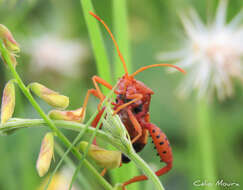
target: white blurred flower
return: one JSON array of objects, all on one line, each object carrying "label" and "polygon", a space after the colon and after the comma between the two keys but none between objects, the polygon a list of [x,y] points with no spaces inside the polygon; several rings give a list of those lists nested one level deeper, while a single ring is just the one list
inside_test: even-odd
[{"label": "white blurred flower", "polygon": [[243,67],[242,63],[243,53],[243,25],[240,24],[243,20],[243,10],[239,13],[228,23],[226,23],[226,16],[227,0],[221,0],[218,6],[215,19],[209,26],[203,23],[196,12],[194,10],[190,10],[189,16],[182,15],[181,18],[187,37],[187,42],[181,50],[172,52],[162,53],[157,57],[161,60],[175,61],[178,66],[185,68],[188,74],[184,81],[181,84],[179,88],[180,95],[184,96],[190,94],[193,88],[197,88],[199,97],[210,95],[216,90],[219,99],[222,100],[234,94],[232,82],[232,78],[237,78],[243,81]]},{"label": "white blurred flower", "polygon": [[62,74],[69,76],[75,76],[79,74],[80,69],[78,64],[82,63],[87,56],[88,52],[85,46],[81,45],[80,41],[68,40],[64,40],[53,35],[46,35],[39,38],[34,39],[27,50],[31,57],[31,64],[33,72],[40,72],[44,70],[48,70],[55,71]]}]

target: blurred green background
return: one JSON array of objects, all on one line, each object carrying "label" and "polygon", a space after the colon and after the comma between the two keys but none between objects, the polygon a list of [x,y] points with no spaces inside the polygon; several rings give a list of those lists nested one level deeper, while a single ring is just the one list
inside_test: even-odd
[{"label": "blurred green background", "polygon": [[[0,22],[9,28],[19,43],[22,51],[18,60],[19,64],[17,68],[25,83],[27,84],[34,81],[39,82],[70,97],[70,109],[75,109],[81,106],[87,89],[92,87],[91,77],[97,73],[95,62],[87,30],[79,0],[0,0]],[[142,81],[155,92],[151,102],[151,121],[161,128],[167,135],[172,145],[174,157],[174,167],[169,173],[161,177],[165,189],[178,190],[203,189],[203,187],[196,187],[192,185],[195,180],[201,179],[202,173],[199,151],[196,146],[197,137],[193,131],[197,127],[196,100],[192,95],[190,99],[184,100],[178,99],[175,90],[183,76],[179,74],[168,74],[164,68],[157,68],[139,74],[136,78]],[[158,63],[155,55],[164,50],[172,50],[180,46],[183,29],[177,13],[189,7],[194,7],[205,21],[207,17],[206,13],[209,8],[214,14],[218,1],[214,0],[209,1],[197,0],[158,0],[154,1],[140,0],[127,1],[128,9],[128,16],[131,50],[132,71],[146,65]],[[234,97],[223,102],[213,101],[211,108],[211,129],[213,140],[217,177],[227,182],[236,182],[243,186],[243,110],[243,89],[241,83],[235,83],[236,93]],[[0,190],[37,190],[44,179],[38,177],[35,167],[41,141],[47,129],[22,129],[11,135],[0,137]],[[92,0],[93,4],[98,15],[113,29],[112,0]],[[17,102],[14,117],[40,118],[19,90],[17,90]],[[161,165],[150,140],[148,144],[140,154],[151,166],[158,169]],[[243,8],[243,0],[230,0],[228,7],[228,19],[230,19]],[[115,51],[114,47],[108,35],[102,27],[102,32],[109,54],[109,58],[113,64]],[[0,63],[0,89],[2,93],[4,85],[10,78],[7,68]],[[98,102],[95,98],[91,99],[87,110],[89,115],[95,110]],[[140,189],[150,189],[154,188],[147,182],[141,182]],[[40,101],[41,106],[47,111],[51,109],[44,103]],[[64,131],[68,137],[73,138],[75,134]],[[80,183],[76,189],[86,189]],[[92,181],[92,176],[86,175],[87,180]],[[99,189],[99,187],[91,186],[90,189]],[[242,187],[233,187],[229,189],[239,189]],[[128,173],[124,179],[129,179]]]}]

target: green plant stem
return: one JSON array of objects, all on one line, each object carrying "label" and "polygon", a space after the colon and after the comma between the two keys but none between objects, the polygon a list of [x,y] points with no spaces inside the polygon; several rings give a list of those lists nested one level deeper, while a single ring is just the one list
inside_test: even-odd
[{"label": "green plant stem", "polygon": [[[112,81],[110,67],[106,50],[105,46],[99,26],[98,22],[96,21],[94,17],[89,14],[90,10],[91,11],[95,13],[91,0],[80,0],[80,4],[81,3],[84,16],[87,26],[91,42],[93,48],[94,56],[95,56],[98,73],[98,75],[108,82],[111,83]],[[106,92],[108,92],[108,90],[102,86],[102,90]]]},{"label": "green plant stem", "polygon": [[[126,0],[113,0],[113,21],[114,31],[115,37],[119,46],[119,48],[124,58],[129,73],[130,73],[132,69],[131,58],[131,46],[129,38],[129,31],[128,16],[127,5],[128,1]],[[130,162],[129,167],[124,167],[124,166],[118,170],[117,170],[110,172],[110,174],[112,181],[122,181],[126,179],[127,179],[127,175],[129,172],[130,176],[134,176],[139,175],[139,171],[135,163],[131,163]],[[124,75],[125,71],[124,70],[123,65],[116,51],[116,49],[114,49],[114,66],[115,70],[114,77],[116,81],[119,78]],[[134,183],[128,188],[132,190],[137,190],[141,189],[141,184],[139,183]]]},{"label": "green plant stem", "polygon": [[[38,104],[35,100],[32,95],[24,84],[22,80],[15,69],[9,56],[9,54],[8,52],[3,45],[3,44],[0,40],[0,50],[13,76],[16,80],[21,90],[32,105],[40,115],[45,121],[50,128],[68,148],[69,147],[72,145],[70,141],[62,134],[62,132],[57,129],[55,125],[52,121],[45,113]],[[90,163],[86,160],[85,161],[85,165],[93,174],[100,183],[107,189],[112,189],[111,185],[104,179]],[[79,153],[77,149],[73,148],[72,151],[75,156],[79,159],[83,158],[81,157],[83,156]]]},{"label": "green plant stem", "polygon": [[[197,131],[198,140],[198,144],[201,155],[200,155],[203,171],[204,178],[203,179],[207,180],[213,183],[217,182],[216,181],[215,168],[214,163],[213,150],[212,139],[210,129],[210,111],[208,103],[206,100],[200,100],[198,104],[198,126],[196,127]],[[206,186],[205,189],[217,189],[215,185],[211,186]]]},{"label": "green plant stem", "polygon": [[[84,176],[79,173],[77,176],[78,181],[79,179],[80,185],[81,183],[84,187],[84,188],[88,189],[92,189],[91,188],[85,179]],[[72,169],[75,170],[76,167],[74,163],[69,157],[65,157],[64,161],[65,161],[68,166]],[[58,143],[55,143],[55,146],[54,146],[57,153],[61,158],[64,153],[64,151]]]},{"label": "green plant stem", "polygon": [[[90,126],[93,121],[98,113],[98,110],[96,110],[85,125],[82,131],[80,131],[78,135],[76,137],[72,143],[71,147],[70,145],[69,147],[64,154],[54,170],[51,175],[48,182],[45,187],[45,190],[47,190],[48,187],[52,179],[57,171],[61,165],[64,159],[68,154],[81,138],[86,131],[87,131],[88,127],[89,126]],[[112,95],[116,86],[109,92],[109,93],[105,98],[101,105],[102,108],[104,104],[105,104]],[[81,164],[83,162],[86,156],[85,153],[80,161]],[[99,124],[104,114],[105,111],[106,113],[106,109],[103,113],[99,122]],[[71,185],[73,181],[73,177],[72,180]],[[96,126],[96,130],[98,129]]]},{"label": "green plant stem", "polygon": [[164,190],[164,188],[162,184],[159,179],[154,172],[151,172],[151,170],[147,164],[146,164],[144,160],[140,158],[138,154],[137,154],[133,151],[132,153],[128,154],[129,158],[135,162],[140,169],[142,169],[142,170],[146,175],[153,183],[156,188],[156,190]]},{"label": "green plant stem", "polygon": [[[129,73],[131,70],[131,55],[130,50],[128,22],[127,9],[127,0],[113,0],[113,12],[114,20],[113,22],[115,30],[115,36],[121,52],[125,60],[127,67]],[[115,57],[115,79],[119,78],[124,75],[124,69],[119,57],[118,56],[117,52],[114,53]]]},{"label": "green plant stem", "polygon": [[[8,134],[19,129],[30,128],[36,128],[38,127],[47,126],[47,124],[44,119],[21,119],[13,118],[13,119],[6,123],[2,124],[0,124],[0,133],[4,134]],[[87,126],[85,125],[80,123],[68,121],[58,120],[53,120],[53,123],[59,128],[80,132]],[[102,138],[103,140],[108,142],[112,144],[116,147],[119,147],[118,142],[114,141],[114,139],[108,134],[104,132],[99,130],[98,132],[97,130],[97,137]],[[88,127],[87,130],[86,134],[91,135],[94,133],[95,129],[96,128],[90,127]]]},{"label": "green plant stem", "polygon": [[[97,130],[97,137],[102,139],[115,147],[119,150],[121,150],[128,155],[130,159],[135,162],[136,165],[145,173],[148,178],[152,180],[158,190],[164,190],[164,189],[158,178],[155,174],[143,160],[132,150],[128,152],[122,148],[121,147],[120,142],[119,142],[110,135],[100,130]],[[29,128],[34,128],[38,127],[45,126],[47,125],[44,119],[12,119],[11,121],[4,124],[0,124],[0,133],[5,134],[7,134],[18,129]],[[56,120],[57,121],[53,121],[56,126],[64,129],[71,130],[79,132],[83,130],[85,127],[85,125],[76,122]],[[91,135],[96,132],[95,131],[96,129],[92,127],[88,127],[87,130],[87,135]]]},{"label": "green plant stem", "polygon": [[101,125],[101,123],[105,114],[106,114],[106,109],[102,114],[102,115],[99,121],[98,122],[97,126],[96,126],[93,134],[92,134],[87,147],[86,148],[83,154],[83,157],[80,161],[73,175],[71,182],[69,186],[69,190],[73,189],[72,188],[72,186],[82,166],[83,162],[87,155],[90,147],[99,129]]},{"label": "green plant stem", "polygon": [[[48,183],[46,185],[44,190],[48,190],[47,189],[52,179],[57,171],[61,165],[63,161],[68,154],[81,138],[85,132],[86,132],[88,127],[94,119],[96,115],[99,112],[97,111],[96,111],[85,125],[84,127],[79,133],[72,143],[65,152],[62,157],[58,163],[56,167],[49,178]],[[84,158],[84,154],[81,159],[82,161]]]}]

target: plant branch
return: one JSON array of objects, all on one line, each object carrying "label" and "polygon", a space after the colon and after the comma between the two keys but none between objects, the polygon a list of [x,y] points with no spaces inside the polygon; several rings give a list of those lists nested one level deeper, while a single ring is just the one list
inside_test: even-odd
[{"label": "plant branch", "polygon": [[[0,42],[0,49],[1,53],[4,58],[14,78],[16,79],[17,83],[21,90],[29,101],[39,114],[45,121],[52,131],[56,133],[56,134],[59,138],[65,145],[65,146],[69,147],[73,144],[62,134],[62,132],[58,130],[58,129],[53,122],[45,113],[41,108],[38,103],[37,103],[28,89],[24,84],[22,80],[15,69],[9,56],[9,53],[8,53],[1,40]],[[112,188],[110,184],[101,176],[100,175],[94,167],[86,160],[85,160],[84,164],[94,175],[106,189],[110,189]],[[79,159],[83,158],[79,151],[75,148],[73,146],[72,150],[73,154]]]},{"label": "plant branch", "polygon": [[[45,126],[46,128],[47,124],[44,119],[26,119],[12,118],[9,122],[2,124],[0,124],[0,133],[5,134],[11,133],[19,129],[30,128],[36,128]],[[80,123],[69,121],[57,120],[53,120],[53,123],[59,128],[70,130],[78,132],[82,131],[85,127],[86,125]],[[108,142],[118,148],[120,147],[118,142],[110,135],[100,130],[98,130],[97,133],[97,137],[102,139],[103,140]],[[90,126],[90,127],[87,128],[86,135],[91,135],[95,132],[95,128],[94,128]]]},{"label": "plant branch", "polygon": [[[210,110],[208,106],[208,102],[205,100],[201,100],[198,104],[198,125],[197,127],[198,144],[201,155],[201,159],[203,171],[204,179],[207,179],[213,182],[216,182],[216,177],[214,165],[213,149],[212,140],[210,129]],[[216,185],[211,187],[207,187],[204,189],[211,189],[215,190],[217,189]]]},{"label": "plant branch", "polygon": [[132,152],[128,154],[128,157],[135,162],[135,163],[146,175],[153,183],[157,190],[164,190],[164,188],[158,177],[156,175],[150,168],[143,159],[142,160],[140,156],[133,151]]},{"label": "plant branch", "polygon": [[[79,181],[80,184],[82,184],[82,188],[83,187],[87,189],[90,189],[91,188],[90,186],[85,179],[85,177],[81,174],[79,173],[77,177]],[[73,170],[75,170],[76,167],[74,162],[68,157],[65,157],[64,161],[65,161],[68,166]],[[62,157],[62,156],[64,153],[64,151],[61,146],[57,143],[55,143],[55,150],[60,157]]]},{"label": "plant branch", "polygon": [[[148,177],[153,183],[158,190],[164,190],[164,189],[161,183],[158,178],[155,174],[143,160],[131,149],[128,150],[122,146],[120,140],[112,137],[110,134],[108,134],[103,131],[99,130],[96,131],[96,136],[98,137],[117,148],[118,150],[122,150],[122,152],[126,154]],[[5,134],[7,134],[18,129],[30,128],[34,128],[38,127],[45,126],[47,125],[45,121],[42,119],[12,119],[11,121],[4,124],[0,124],[0,133]],[[77,122],[65,121],[57,120],[52,122],[59,128],[80,132],[81,131],[85,128],[85,124],[75,123]],[[86,135],[90,136],[95,133],[96,129],[92,127],[88,127],[87,130]]]},{"label": "plant branch", "polygon": [[103,118],[106,113],[106,109],[105,109],[96,127],[95,128],[95,129],[89,140],[88,146],[86,148],[83,154],[83,158],[80,161],[73,175],[71,182],[69,186],[69,190],[73,189],[72,188],[72,186],[82,166],[83,162],[87,155],[90,147],[93,142],[94,139],[101,125],[102,121]]}]

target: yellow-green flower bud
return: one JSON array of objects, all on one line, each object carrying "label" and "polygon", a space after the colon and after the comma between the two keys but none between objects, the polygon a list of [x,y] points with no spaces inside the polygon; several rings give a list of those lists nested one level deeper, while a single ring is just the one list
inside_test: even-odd
[{"label": "yellow-green flower bud", "polygon": [[1,113],[1,123],[4,123],[9,120],[12,116],[14,112],[15,104],[15,89],[13,79],[6,84],[6,85],[4,89],[2,98]]},{"label": "yellow-green flower bud", "polygon": [[[121,152],[119,151],[114,151],[106,150],[95,145],[91,144],[90,148],[88,151],[88,156],[94,160],[99,166],[109,169],[111,169],[119,167],[121,162]],[[81,141],[83,142],[80,142],[79,147],[83,152],[85,151],[88,145],[89,144],[85,141]]]},{"label": "yellow-green flower bud", "polygon": [[2,39],[5,46],[10,52],[14,52],[16,53],[20,51],[20,49],[18,44],[13,37],[11,33],[8,29],[8,28],[1,24],[0,25],[0,39]]},{"label": "yellow-green flower bud", "polygon": [[49,132],[50,133],[47,133],[42,141],[42,142],[38,158],[36,165],[36,168],[40,177],[44,176],[48,171],[51,163],[52,157],[53,159],[54,149],[54,138],[53,133]]},{"label": "yellow-green flower bud", "polygon": [[43,100],[51,106],[61,109],[65,109],[69,104],[69,98],[66,96],[60,94],[48,88],[41,84],[37,83],[31,83],[29,86],[32,91]]},{"label": "yellow-green flower bud", "polygon": [[84,108],[78,108],[80,109],[66,111],[54,110],[50,111],[49,114],[48,114],[51,119],[56,120],[61,120],[70,121],[79,122],[79,123],[83,122],[83,121],[85,117],[85,110],[83,115],[81,118],[81,113],[83,109]]}]

